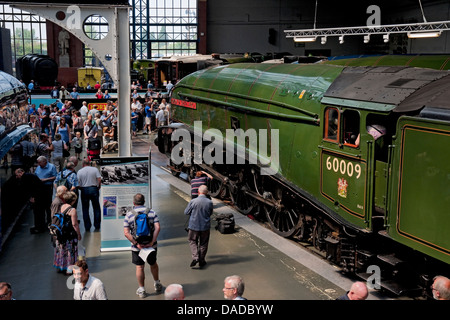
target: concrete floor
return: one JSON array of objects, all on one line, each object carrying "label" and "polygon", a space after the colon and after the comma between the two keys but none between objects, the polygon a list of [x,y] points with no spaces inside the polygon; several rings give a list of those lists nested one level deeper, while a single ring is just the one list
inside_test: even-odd
[{"label": "concrete floor", "polygon": [[[186,300],[223,300],[223,280],[227,275],[238,274],[244,278],[246,285],[244,296],[251,300],[333,300],[347,291],[353,280],[344,276],[333,266],[290,241],[280,237],[260,224],[247,218],[218,200],[214,200],[215,213],[233,212],[236,220],[236,230],[234,234],[223,235],[214,229],[216,222],[212,223],[211,237],[207,260],[208,264],[202,269],[193,269],[189,267],[191,257],[184,226],[186,219],[183,212],[190,198],[189,194],[190,188],[188,183],[179,179],[162,169],[165,159],[157,153],[156,146],[152,146],[152,191],[153,208],[158,214],[162,228],[159,238],[158,261],[161,281],[164,286],[174,283],[181,283],[185,290]],[[73,300],[70,278],[58,273],[52,268],[53,250],[48,233],[31,235],[28,230],[33,224],[32,212],[26,212],[20,219],[15,229],[4,246],[0,256],[0,281],[9,281],[13,287],[14,297],[19,300]],[[86,256],[90,272],[104,282],[109,300],[164,300],[163,294],[155,294],[150,269],[146,268],[146,289],[149,294],[146,298],[142,299],[135,294],[137,287],[135,268],[131,261],[130,251],[108,252],[100,252],[100,232],[83,233],[82,243],[86,248]],[[146,155],[153,140],[152,136],[139,135],[133,139],[133,155]],[[369,299],[385,299],[376,292],[371,292]],[[81,218],[81,204],[78,209]]]}]

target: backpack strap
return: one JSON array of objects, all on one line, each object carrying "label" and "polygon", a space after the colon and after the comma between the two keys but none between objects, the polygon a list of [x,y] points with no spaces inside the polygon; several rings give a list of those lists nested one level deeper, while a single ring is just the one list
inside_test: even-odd
[{"label": "backpack strap", "polygon": [[[133,209],[130,211],[132,212],[134,216],[136,216],[142,213],[143,212],[138,212]],[[146,207],[145,212],[147,215],[150,211],[150,209],[148,208],[147,209]]]},{"label": "backpack strap", "polygon": [[[71,172],[67,174],[64,178],[65,179],[66,179],[72,174],[76,172],[72,171]],[[61,178],[63,178],[62,171],[61,172]]]},{"label": "backpack strap", "polygon": [[67,208],[62,212],[60,212],[64,215],[67,214],[70,210],[71,209],[74,207],[70,206]]}]

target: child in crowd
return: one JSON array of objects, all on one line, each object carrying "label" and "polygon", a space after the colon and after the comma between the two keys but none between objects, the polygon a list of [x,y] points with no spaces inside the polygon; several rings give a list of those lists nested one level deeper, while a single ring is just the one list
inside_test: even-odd
[{"label": "child in crowd", "polygon": [[72,141],[75,151],[75,156],[79,159],[77,160],[81,160],[81,155],[83,147],[83,141],[81,137],[81,133],[78,131],[77,133],[76,131],[76,135],[72,140]]}]

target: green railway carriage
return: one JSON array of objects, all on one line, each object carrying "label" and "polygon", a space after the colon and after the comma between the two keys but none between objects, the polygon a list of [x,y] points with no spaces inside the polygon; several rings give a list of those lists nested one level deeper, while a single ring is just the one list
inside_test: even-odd
[{"label": "green railway carriage", "polygon": [[[447,160],[450,155],[450,94],[447,89],[450,84],[449,71],[399,66],[355,66],[316,64],[257,64],[252,63],[220,66],[199,71],[183,78],[174,89],[171,97],[173,125],[159,129],[157,146],[171,158],[171,171],[176,175],[183,171],[191,175],[199,167],[215,176],[209,188],[213,196],[222,197],[229,196],[238,210],[245,214],[252,214],[267,221],[274,231],[283,236],[308,242],[346,270],[354,272],[366,278],[368,265],[380,265],[383,273],[382,287],[398,294],[404,293],[406,289],[420,289],[419,280],[441,271],[449,271],[450,255],[450,218],[447,212],[450,200],[450,165]],[[171,135],[183,128],[192,134],[193,145],[183,151],[184,155],[193,150],[194,160],[181,163],[172,161],[178,138],[171,142]],[[236,158],[227,158],[230,145],[247,151],[244,162]],[[202,145],[200,157],[209,155],[216,161],[195,161],[195,149]],[[412,278],[418,281],[412,285]]]}]

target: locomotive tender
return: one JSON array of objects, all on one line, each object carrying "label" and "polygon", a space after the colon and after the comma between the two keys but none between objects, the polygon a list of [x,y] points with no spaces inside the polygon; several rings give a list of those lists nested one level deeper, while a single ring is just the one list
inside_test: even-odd
[{"label": "locomotive tender", "polygon": [[[173,124],[159,129],[157,142],[160,151],[171,157],[170,167],[174,176],[185,171],[191,178],[198,168],[207,171],[215,177],[210,184],[210,195],[217,197],[229,196],[238,211],[266,220],[276,233],[308,244],[344,269],[366,279],[372,276],[367,267],[375,265],[381,270],[381,287],[398,295],[425,293],[435,274],[449,274],[450,267],[450,160],[450,71],[400,66],[363,66],[351,67],[322,64],[250,64],[219,66],[199,71],[183,78],[174,88],[171,98]],[[237,139],[228,142],[248,149],[247,162],[243,164],[185,162],[180,164],[173,161],[175,147],[182,139],[172,139],[176,130],[185,129],[194,134],[194,121],[201,121],[203,131],[216,128],[225,134],[226,129],[267,130],[267,140],[271,145],[271,131],[278,130],[279,157],[278,172],[272,175],[261,175],[261,166],[249,162],[250,142]],[[203,141],[201,146],[206,150],[211,141]]]}]

